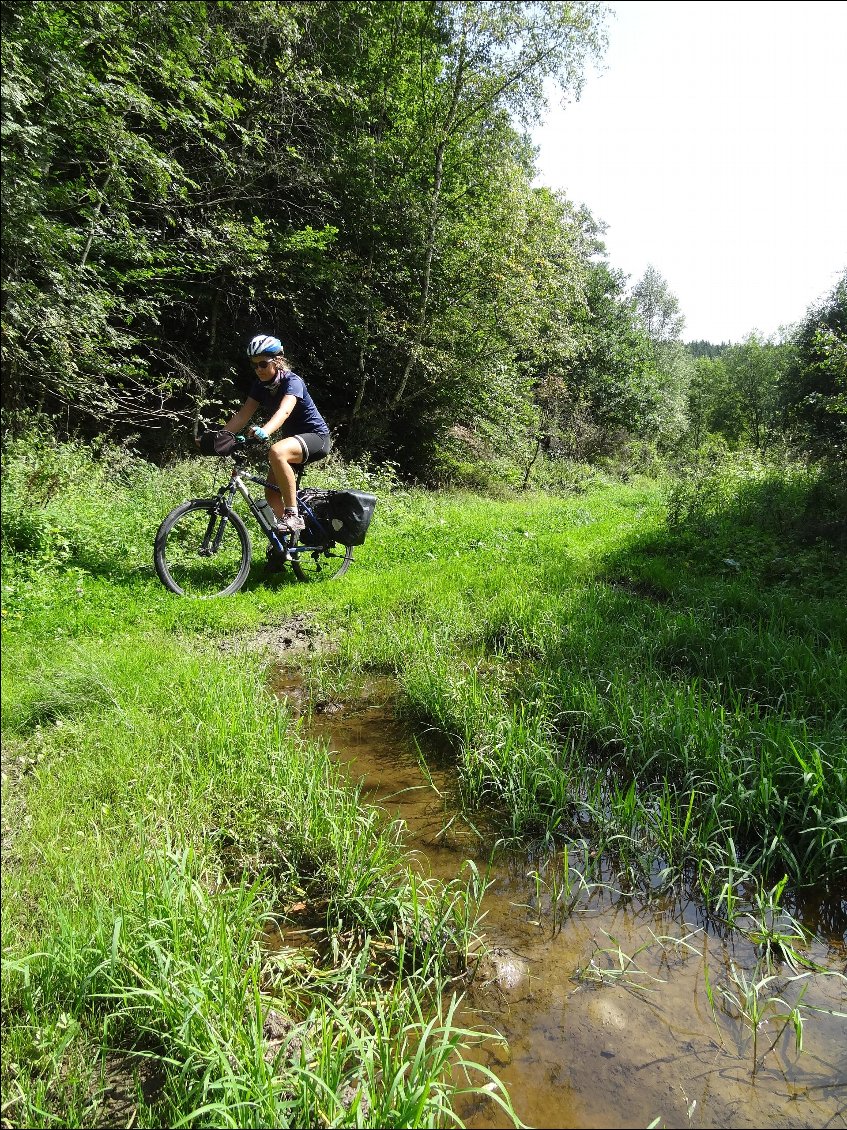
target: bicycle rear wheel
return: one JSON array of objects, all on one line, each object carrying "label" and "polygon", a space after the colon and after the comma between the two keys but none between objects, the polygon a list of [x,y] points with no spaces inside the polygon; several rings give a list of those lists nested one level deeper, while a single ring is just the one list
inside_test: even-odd
[{"label": "bicycle rear wheel", "polygon": [[291,560],[292,571],[300,582],[310,582],[330,580],[342,576],[347,570],[352,561],[352,547],[333,544],[326,547],[300,547]]},{"label": "bicycle rear wheel", "polygon": [[234,512],[220,513],[218,499],[195,499],[179,505],[163,520],[156,535],[154,549],[154,562],[157,574],[166,588],[179,595],[204,598],[234,594],[242,587],[250,571],[252,551],[249,535],[242,519]]}]

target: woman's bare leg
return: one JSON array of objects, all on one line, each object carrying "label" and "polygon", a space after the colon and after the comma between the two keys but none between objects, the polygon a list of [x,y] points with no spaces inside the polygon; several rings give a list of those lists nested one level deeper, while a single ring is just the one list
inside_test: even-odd
[{"label": "woman's bare leg", "polygon": [[[291,436],[273,445],[269,452],[269,461],[273,479],[279,485],[283,507],[297,510],[296,495],[296,480],[293,465],[299,465],[303,462],[302,450],[299,442]],[[279,495],[276,501],[279,505]],[[274,507],[276,514],[278,508]]]},{"label": "woman's bare leg", "polygon": [[284,509],[284,504],[282,495],[280,490],[276,489],[276,479],[273,471],[269,469],[267,476],[267,484],[265,488],[265,497],[272,509],[278,521],[283,517]]}]

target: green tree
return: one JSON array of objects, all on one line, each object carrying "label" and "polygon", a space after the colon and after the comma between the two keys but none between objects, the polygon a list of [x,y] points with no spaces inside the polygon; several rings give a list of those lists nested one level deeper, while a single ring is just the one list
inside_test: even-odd
[{"label": "green tree", "polygon": [[846,269],[830,294],[808,310],[795,335],[796,354],[785,373],[782,385],[782,402],[786,409],[795,436],[807,452],[843,466],[847,465],[847,271]]},{"label": "green tree", "polygon": [[780,390],[785,372],[791,362],[793,350],[790,341],[767,341],[753,332],[742,343],[725,348],[718,357],[711,358],[704,356],[696,360],[689,395],[689,410],[692,423],[692,438],[696,445],[708,434],[719,434],[731,447],[750,446],[760,450],[766,447],[783,431],[784,414],[780,401]]},{"label": "green tree", "polygon": [[680,438],[688,426],[687,412],[689,391],[693,370],[690,355],[679,340],[686,320],[680,311],[678,299],[671,291],[667,282],[654,266],[648,265],[644,275],[632,289],[632,298],[636,314],[652,344],[653,364],[657,385],[654,395],[654,404],[650,423],[656,437],[661,443],[672,443]]},{"label": "green tree", "polygon": [[[627,298],[625,275],[596,258],[587,265],[583,302],[561,312],[569,333],[568,347],[553,358],[539,376],[536,395],[542,414],[543,446],[553,453],[583,460],[620,453],[631,440],[647,436],[657,404],[657,387],[652,345]],[[594,239],[599,242],[600,229],[594,226]]]},{"label": "green tree", "polygon": [[686,348],[694,359],[702,357],[712,358],[719,357],[722,352],[727,348],[730,343],[724,342],[717,344],[702,339],[695,341],[686,343]]},{"label": "green tree", "polygon": [[751,334],[742,343],[731,348],[725,355],[726,370],[730,385],[729,400],[736,412],[741,425],[740,437],[759,450],[766,447],[781,427],[782,418],[778,395],[781,378],[788,358],[786,346],[762,340],[755,334]]},{"label": "green tree", "polygon": [[[720,434],[726,439],[726,425],[721,426],[721,417],[725,408],[729,382],[722,353],[715,355],[703,352],[693,359],[693,371],[688,394],[689,443],[695,449],[701,447],[712,434]],[[739,429],[733,425],[733,436],[737,436]]]},{"label": "green tree", "polygon": [[[173,387],[173,373],[151,380],[151,359],[157,352],[145,331],[159,323],[163,305],[191,297],[181,289],[206,239],[184,220],[184,205],[199,188],[193,175],[198,168],[221,168],[224,176],[235,172],[222,141],[236,123],[239,105],[232,88],[243,78],[243,67],[216,16],[233,6],[186,3],[23,3],[12,0],[3,6],[3,167],[4,409],[56,402],[95,416],[102,427],[112,420],[138,425],[157,419]],[[109,377],[119,359],[120,376]]]},{"label": "green tree", "polygon": [[432,160],[417,307],[407,359],[391,401],[395,409],[402,403],[425,336],[432,281],[432,268],[437,249],[447,166],[465,147],[454,143],[469,135],[476,141],[484,140],[486,122],[508,113],[525,122],[536,121],[545,104],[544,83],[551,80],[558,84],[564,96],[580,92],[586,58],[598,55],[604,43],[601,20],[604,12],[600,4],[523,3],[512,0],[440,0],[434,4],[435,19],[446,48],[437,81],[429,96],[429,104],[421,149]]},{"label": "green tree", "polygon": [[668,282],[653,265],[648,265],[643,276],[632,288],[632,295],[638,315],[641,320],[648,335],[653,343],[674,342],[679,341],[685,320],[680,311],[678,298],[670,291]]}]

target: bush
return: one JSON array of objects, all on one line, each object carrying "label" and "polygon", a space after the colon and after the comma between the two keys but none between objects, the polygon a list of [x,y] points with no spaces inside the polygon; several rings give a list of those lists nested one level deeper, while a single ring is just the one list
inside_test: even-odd
[{"label": "bush", "polygon": [[669,526],[676,531],[689,530],[702,539],[715,532],[719,527],[754,528],[803,545],[822,539],[835,547],[847,547],[847,477],[821,465],[809,465],[776,452],[765,455],[751,451],[728,452],[713,445],[698,452],[688,467],[673,480],[667,496],[666,513]]},{"label": "bush", "polygon": [[153,531],[169,508],[183,497],[209,493],[209,468],[197,459],[175,466],[166,475],[131,450],[117,445],[46,441],[41,434],[28,433],[9,441],[3,453],[2,468],[3,485],[2,530],[5,566],[24,561],[30,571],[73,560],[85,568],[107,566],[123,572],[131,558],[148,560]]},{"label": "bush", "polygon": [[501,498],[520,486],[524,473],[515,462],[500,455],[482,439],[465,429],[453,428],[443,442],[437,447],[425,479],[437,489],[452,489],[465,490]]}]

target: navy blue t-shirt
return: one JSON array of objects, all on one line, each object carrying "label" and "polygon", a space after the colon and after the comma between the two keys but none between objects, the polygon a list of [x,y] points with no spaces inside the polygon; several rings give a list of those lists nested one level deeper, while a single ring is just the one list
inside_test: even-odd
[{"label": "navy blue t-shirt", "polygon": [[280,437],[312,432],[328,435],[330,430],[320,414],[302,379],[294,371],[287,370],[281,376],[279,383],[271,382],[264,383],[256,377],[248,395],[267,410],[268,418],[273,415],[286,395],[291,394],[297,398],[296,404],[281,430]]}]

